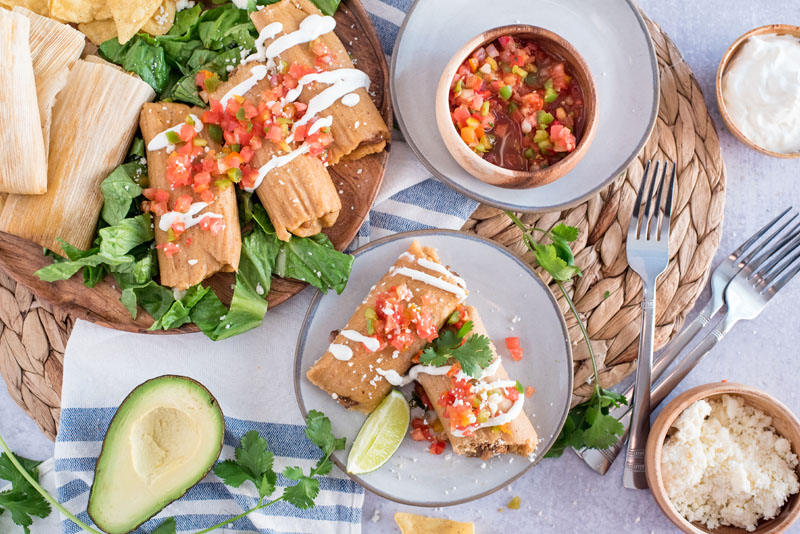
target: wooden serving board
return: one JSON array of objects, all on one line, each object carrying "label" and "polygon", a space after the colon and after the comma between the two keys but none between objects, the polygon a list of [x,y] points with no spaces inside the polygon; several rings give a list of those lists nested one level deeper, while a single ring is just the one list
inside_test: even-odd
[{"label": "wooden serving board", "polygon": [[[141,308],[135,321],[119,301],[120,293],[112,277],[108,276],[94,288],[85,287],[80,273],[69,280],[52,283],[44,282],[34,275],[35,271],[51,263],[50,259],[43,255],[42,247],[33,242],[0,232],[0,267],[19,283],[31,290],[38,298],[45,300],[73,315],[107,327],[134,332],[147,332],[154,319]],[[352,162],[343,162],[329,168],[335,186],[340,193],[342,210],[335,225],[325,231],[338,250],[344,250],[353,239],[368,214],[383,178],[389,150],[387,145],[387,150]],[[380,42],[368,15],[359,0],[344,0],[334,16],[337,22],[335,31],[357,63],[357,67],[367,73],[371,80],[370,94],[390,129],[392,125],[392,109],[389,94],[389,71]],[[307,284],[275,277],[267,300],[270,307],[277,306],[302,290]],[[219,273],[206,281],[224,302],[230,302],[235,277],[234,273]],[[199,331],[195,325],[189,324],[176,329],[151,333],[182,333]]]}]

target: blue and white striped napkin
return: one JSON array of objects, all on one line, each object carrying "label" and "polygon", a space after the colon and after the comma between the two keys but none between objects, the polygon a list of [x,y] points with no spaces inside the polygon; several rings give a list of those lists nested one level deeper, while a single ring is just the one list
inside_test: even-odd
[{"label": "blue and white striped napkin", "polygon": [[[278,308],[269,311],[263,326],[238,337],[215,343],[198,334],[174,336],[128,334],[111,330],[80,321],[76,324],[66,349],[60,428],[55,448],[54,477],[56,496],[73,513],[90,524],[86,509],[95,464],[106,430],[120,402],[138,383],[163,374],[187,375],[201,382],[215,395],[226,417],[226,433],[222,459],[230,458],[242,435],[253,428],[266,437],[275,456],[276,473],[288,465],[312,466],[320,452],[306,439],[293,388],[293,358],[300,325],[313,293],[309,288]],[[393,141],[386,175],[374,207],[353,245],[358,247],[373,239],[401,231],[432,228],[459,228],[477,204],[434,180],[403,141]],[[320,482],[322,489],[315,508],[304,512],[282,502],[233,523],[225,533],[254,532],[266,534],[326,533],[360,534],[363,490],[336,468]],[[166,517],[176,517],[179,532],[197,530],[217,523],[255,505],[257,496],[249,482],[236,490],[225,486],[213,473],[136,532],[149,532]],[[385,53],[390,55],[399,27],[412,0],[362,0],[377,27]],[[60,527],[65,534],[81,532],[73,523],[63,520]],[[42,525],[37,531],[52,533],[57,527]],[[288,481],[279,476],[277,495]]]}]

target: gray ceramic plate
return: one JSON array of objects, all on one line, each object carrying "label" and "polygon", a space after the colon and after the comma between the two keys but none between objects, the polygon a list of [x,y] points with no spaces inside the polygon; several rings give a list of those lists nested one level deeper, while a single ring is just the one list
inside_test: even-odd
[{"label": "gray ceramic plate", "polygon": [[[576,205],[598,191],[621,173],[642,149],[654,126],[658,110],[659,82],[655,52],[643,19],[631,0],[506,0],[492,8],[483,0],[416,0],[409,11],[395,43],[391,68],[391,94],[398,123],[406,139],[419,158],[433,174],[455,189],[478,201],[501,208],[527,212],[552,211]],[[599,115],[596,135],[586,154],[571,172],[553,183],[533,189],[517,190],[505,189],[482,182],[465,172],[449,153],[440,137],[434,114],[434,98],[437,85],[445,64],[466,41],[488,29],[515,23],[537,25],[553,31],[568,40],[586,60],[593,75],[597,89]]]},{"label": "gray ceramic plate", "polygon": [[[365,414],[345,410],[328,395],[311,384],[305,377],[306,371],[326,351],[330,332],[343,327],[351,312],[414,239],[437,249],[443,263],[450,265],[466,280],[470,293],[468,302],[478,308],[489,332],[504,359],[504,365],[512,378],[537,389],[524,406],[540,438],[535,462],[516,455],[495,457],[488,461],[454,455],[449,446],[443,455],[435,456],[427,452],[427,442],[415,442],[407,435],[396,454],[382,467],[373,473],[351,477],[368,489],[388,499],[419,506],[440,506],[456,504],[475,499],[497,490],[520,476],[539,460],[550,447],[560,431],[568,412],[572,388],[572,356],[564,320],[550,291],[524,263],[501,246],[469,234],[454,231],[432,230],[397,234],[372,243],[358,250],[349,283],[342,295],[318,293],[313,299],[300,333],[295,362],[295,388],[300,408],[304,415],[311,409],[322,411],[331,419],[334,433],[347,438],[347,449],[334,454],[334,461],[343,469],[350,447],[365,419]],[[521,362],[512,361],[505,350],[504,337],[519,335],[525,354]]]}]

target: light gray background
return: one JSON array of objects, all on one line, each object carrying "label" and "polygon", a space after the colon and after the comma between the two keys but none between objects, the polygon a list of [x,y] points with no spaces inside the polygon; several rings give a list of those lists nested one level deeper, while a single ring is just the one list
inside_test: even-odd
[{"label": "light gray background", "polygon": [[[800,25],[800,3],[796,0],[753,1],[739,0],[719,0],[692,2],[677,0],[641,0],[640,5],[673,39],[696,75],[706,96],[706,102],[717,125],[728,171],[727,197],[723,239],[715,263],[782,208],[791,204],[800,207],[800,160],[780,160],[764,156],[741,145],[725,128],[720,119],[714,95],[714,79],[719,60],[729,44],[746,30],[773,22]],[[476,522],[478,534],[497,534],[509,532],[605,533],[618,532],[664,533],[677,531],[663,516],[649,493],[622,489],[622,462],[617,462],[605,477],[596,475],[575,456],[569,453],[559,460],[545,460],[512,486],[477,502],[446,509],[414,510],[368,494],[364,506],[364,533],[369,534],[397,533],[392,516],[397,511],[409,511]],[[678,390],[721,379],[740,382],[767,390],[800,415],[800,396],[796,394],[800,365],[797,303],[800,299],[800,282],[795,281],[784,289],[758,319],[748,323],[740,323],[691,374]],[[4,436],[16,451],[28,457],[43,459],[52,456],[53,446],[7,394],[4,383],[0,380],[0,427]],[[509,510],[505,506],[515,494],[522,498],[521,510]],[[800,534],[800,525],[790,530]],[[373,522],[376,510],[380,519]]]}]

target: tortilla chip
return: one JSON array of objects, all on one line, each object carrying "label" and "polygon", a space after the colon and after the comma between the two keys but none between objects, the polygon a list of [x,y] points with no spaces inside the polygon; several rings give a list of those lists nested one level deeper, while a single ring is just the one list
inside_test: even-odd
[{"label": "tortilla chip", "polygon": [[78,24],[77,28],[94,44],[98,46],[104,42],[117,36],[117,32],[116,25],[112,19],[100,20]]},{"label": "tortilla chip", "polygon": [[112,18],[111,12],[107,4],[105,4],[98,10],[95,16],[97,20],[106,20]]},{"label": "tortilla chip", "polygon": [[0,0],[0,5],[9,9],[16,7],[23,7],[40,15],[49,16],[49,11],[48,0]]},{"label": "tortilla chip", "polygon": [[125,43],[133,37],[145,24],[154,14],[161,5],[162,0],[114,0],[109,3],[109,8],[117,27],[118,39],[121,44]]},{"label": "tortilla chip", "polygon": [[98,13],[103,9],[106,4],[106,0],[50,0],[49,6],[50,16],[65,22],[84,23],[93,21],[98,19]]},{"label": "tortilla chip", "polygon": [[175,0],[164,0],[161,6],[157,9],[152,17],[142,26],[141,30],[152,35],[165,35],[172,27],[175,16],[176,10]]},{"label": "tortilla chip", "polygon": [[436,518],[406,513],[395,513],[394,518],[401,530],[402,534],[475,534],[474,523],[459,522],[446,519]]}]

